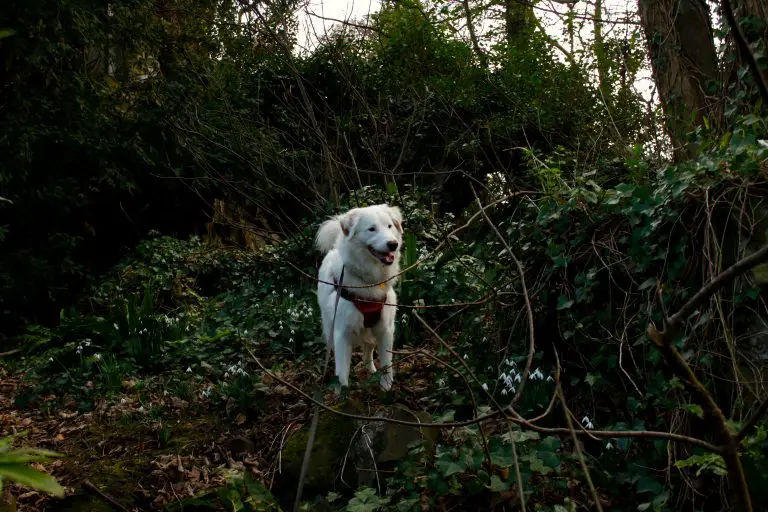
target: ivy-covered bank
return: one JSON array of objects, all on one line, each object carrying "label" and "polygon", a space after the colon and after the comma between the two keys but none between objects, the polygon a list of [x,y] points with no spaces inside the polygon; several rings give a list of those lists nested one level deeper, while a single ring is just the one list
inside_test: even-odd
[{"label": "ivy-covered bank", "polygon": [[[621,180],[568,176],[554,165],[547,165],[548,193],[520,194],[497,186],[456,217],[439,211],[433,191],[410,187],[364,188],[347,197],[342,208],[388,201],[404,210],[406,231],[397,336],[397,382],[393,394],[378,392],[377,380],[358,365],[349,397],[325,389],[327,406],[364,416],[419,419],[420,429],[322,414],[314,453],[326,466],[306,479],[306,510],[361,510],[482,509],[519,503],[518,477],[528,506],[541,510],[577,510],[594,506],[584,471],[588,470],[603,506],[613,510],[680,510],[694,503],[707,511],[718,505],[726,471],[722,457],[695,445],[638,437],[583,437],[577,450],[565,428],[569,421],[553,394],[559,381],[576,428],[597,431],[661,431],[713,441],[700,405],[646,335],[648,322],[661,323],[663,310],[673,312],[721,270],[765,243],[765,165],[768,149],[748,124],[693,161],[651,172],[632,173]],[[306,219],[295,235],[255,252],[160,235],[144,241],[76,306],[63,311],[59,328],[29,327],[3,371],[10,386],[2,411],[11,424],[31,425],[34,442],[64,453],[63,461],[44,466],[68,488],[81,480],[81,468],[90,465],[89,479],[123,503],[147,507],[232,506],[271,511],[272,493],[289,509],[298,477],[311,408],[292,386],[311,392],[320,377],[324,356],[312,276],[319,261],[311,240],[323,215]],[[692,314],[675,345],[736,428],[755,408],[763,392],[768,341],[759,329],[763,316],[763,268],[758,266]],[[763,419],[742,442],[742,460],[755,504],[767,502],[766,424]],[[523,380],[526,387],[513,409],[537,428],[505,423],[499,416],[474,424],[470,420],[511,404]],[[531,336],[522,285],[523,276],[532,311],[534,350],[526,378]],[[20,496],[21,506],[57,507],[55,500]],[[485,219],[478,206],[492,203]],[[443,339],[439,342],[416,315]],[[641,169],[640,159],[627,167]]]}]

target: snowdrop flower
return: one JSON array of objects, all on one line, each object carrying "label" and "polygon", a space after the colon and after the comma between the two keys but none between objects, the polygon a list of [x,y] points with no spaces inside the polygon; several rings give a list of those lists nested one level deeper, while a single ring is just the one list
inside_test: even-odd
[{"label": "snowdrop flower", "polygon": [[292,335],[295,334],[295,332],[292,328],[290,332]]},{"label": "snowdrop flower", "polygon": [[542,380],[545,378],[544,377],[540,370],[537,368],[531,375],[531,379],[534,380]]},{"label": "snowdrop flower", "polygon": [[594,427],[593,423],[592,423],[588,417],[586,414],[582,420],[582,424],[588,429],[593,429]]},{"label": "snowdrop flower", "polygon": [[518,374],[515,374],[514,378],[514,382],[521,382],[521,376],[518,372]]},{"label": "snowdrop flower", "polygon": [[551,375],[547,377],[546,380],[548,382],[554,381],[553,377]]},{"label": "snowdrop flower", "polygon": [[93,356],[96,361],[100,361],[102,358],[101,354],[99,353],[97,353]]},{"label": "snowdrop flower", "polygon": [[91,344],[91,340],[90,338],[86,338],[84,341],[84,345],[87,347],[89,347]]},{"label": "snowdrop flower", "polygon": [[83,349],[82,345],[78,345],[77,349],[76,347],[76,352],[77,354],[81,354]]},{"label": "snowdrop flower", "polygon": [[605,448],[607,450],[612,450],[613,448],[613,446],[610,441],[606,443]]},{"label": "snowdrop flower", "polygon": [[49,362],[53,362],[55,360],[51,357],[49,357]]},{"label": "snowdrop flower", "polygon": [[468,355],[466,354],[464,354],[463,358],[464,360],[468,360]]},{"label": "snowdrop flower", "polygon": [[288,299],[292,299],[294,296],[293,292],[292,294],[291,292],[288,297],[290,298]]},{"label": "snowdrop flower", "polygon": [[501,392],[502,395],[505,396],[508,394],[507,388],[506,387],[502,389]]},{"label": "snowdrop flower", "polygon": [[192,371],[191,367],[189,367],[186,369],[186,373],[192,373]]},{"label": "snowdrop flower", "polygon": [[115,330],[119,330],[119,327],[117,323],[113,323],[113,328],[114,326]]},{"label": "snowdrop flower", "polygon": [[483,382],[482,387],[484,391],[488,391],[488,387],[487,383],[484,383]]}]

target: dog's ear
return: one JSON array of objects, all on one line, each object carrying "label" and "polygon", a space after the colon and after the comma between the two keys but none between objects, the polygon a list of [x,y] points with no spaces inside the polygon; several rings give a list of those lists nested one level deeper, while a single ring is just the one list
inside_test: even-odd
[{"label": "dog's ear", "polygon": [[399,207],[393,206],[389,207],[391,217],[396,228],[401,234],[403,233],[402,220],[402,215]]},{"label": "dog's ear", "polygon": [[338,219],[341,225],[342,232],[345,236],[349,236],[353,233],[359,217],[359,213],[357,209],[353,209],[340,216]]}]

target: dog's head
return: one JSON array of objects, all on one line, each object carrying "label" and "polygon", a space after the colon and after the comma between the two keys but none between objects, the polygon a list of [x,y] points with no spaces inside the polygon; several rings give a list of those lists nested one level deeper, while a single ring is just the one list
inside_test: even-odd
[{"label": "dog's head", "polygon": [[371,256],[384,265],[388,266],[393,264],[399,256],[402,240],[403,229],[401,211],[396,207],[391,207],[385,204],[381,204],[362,208],[356,208],[347,212],[339,218],[343,233],[349,242],[365,248]]}]

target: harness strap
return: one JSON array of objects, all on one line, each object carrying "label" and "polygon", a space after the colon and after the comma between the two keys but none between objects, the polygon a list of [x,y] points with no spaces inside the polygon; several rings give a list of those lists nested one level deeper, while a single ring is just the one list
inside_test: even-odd
[{"label": "harness strap", "polygon": [[364,328],[370,328],[376,325],[380,320],[386,296],[381,300],[362,298],[339,285],[339,281],[343,279],[344,267],[342,267],[341,277],[338,281],[334,275],[334,287],[340,297],[353,303],[358,310],[363,314]]}]

